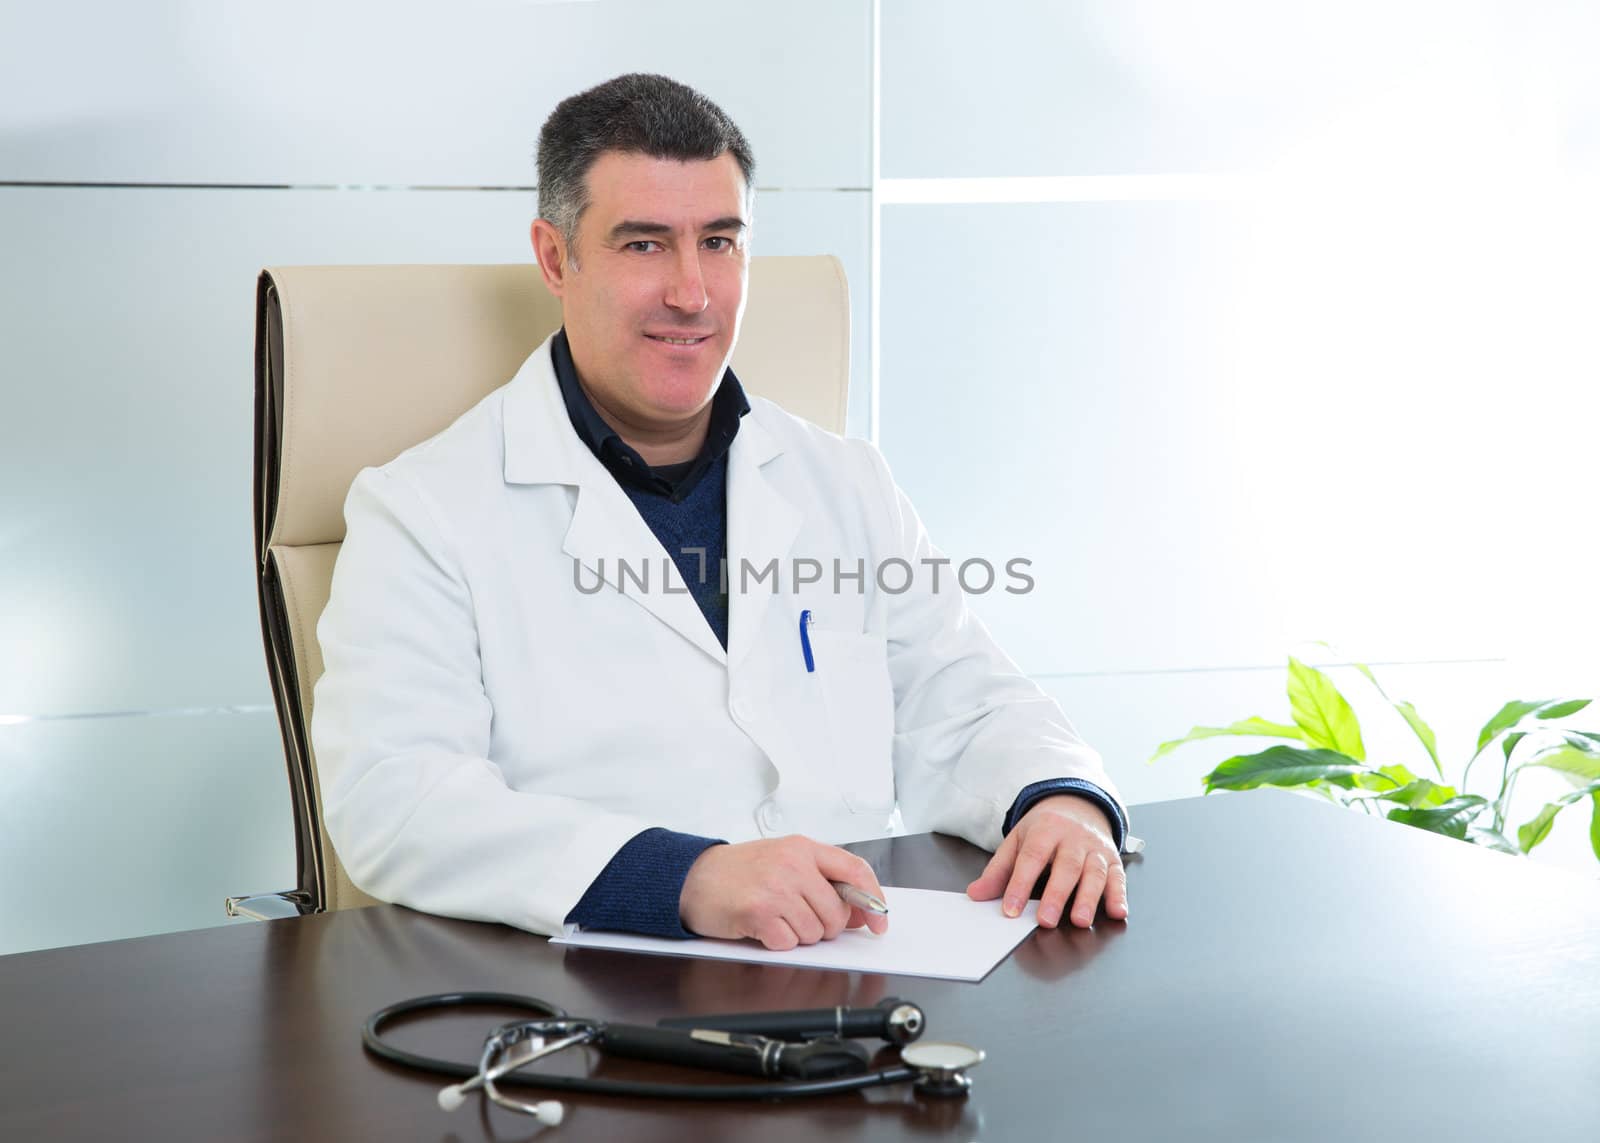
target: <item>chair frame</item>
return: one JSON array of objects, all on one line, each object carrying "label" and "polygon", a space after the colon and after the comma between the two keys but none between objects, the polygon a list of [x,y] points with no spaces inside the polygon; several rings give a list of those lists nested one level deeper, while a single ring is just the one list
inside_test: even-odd
[{"label": "chair frame", "polygon": [[287,624],[285,603],[269,541],[276,512],[283,408],[283,327],[277,289],[269,270],[258,278],[255,338],[254,451],[254,523],[257,593],[264,648],[287,765],[295,837],[296,865],[295,888],[286,891],[226,898],[227,915],[261,919],[326,911],[327,902],[326,871],[321,860],[321,834],[307,724],[301,705],[297,667]]}]

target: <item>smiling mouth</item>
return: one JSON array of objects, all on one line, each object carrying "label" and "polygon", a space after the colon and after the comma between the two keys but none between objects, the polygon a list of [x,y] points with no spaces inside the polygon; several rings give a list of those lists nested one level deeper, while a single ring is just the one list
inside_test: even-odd
[{"label": "smiling mouth", "polygon": [[698,337],[681,338],[653,335],[644,335],[648,338],[665,344],[681,346],[690,346],[697,345],[709,339],[709,335]]}]

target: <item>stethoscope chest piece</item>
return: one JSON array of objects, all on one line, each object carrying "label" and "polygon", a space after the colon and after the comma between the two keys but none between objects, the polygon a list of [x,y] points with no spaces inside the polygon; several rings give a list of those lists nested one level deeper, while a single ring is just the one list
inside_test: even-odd
[{"label": "stethoscope chest piece", "polygon": [[901,1047],[901,1061],[919,1073],[913,1083],[916,1091],[924,1095],[939,1097],[961,1097],[968,1094],[972,1082],[966,1071],[982,1062],[985,1057],[984,1051],[964,1044],[949,1042],[921,1042]]}]

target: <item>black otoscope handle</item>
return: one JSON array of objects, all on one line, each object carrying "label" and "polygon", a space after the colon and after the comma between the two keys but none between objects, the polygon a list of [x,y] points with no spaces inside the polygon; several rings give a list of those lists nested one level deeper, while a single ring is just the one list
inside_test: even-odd
[{"label": "black otoscope handle", "polygon": [[822,1036],[842,1038],[878,1038],[897,1046],[919,1038],[925,1025],[924,1015],[917,1005],[890,997],[871,1008],[844,1007],[752,1013],[735,1013],[667,1018],[657,1022],[662,1028],[711,1029],[753,1034],[781,1040],[804,1040]]},{"label": "black otoscope handle", "polygon": [[862,1074],[868,1070],[869,1054],[859,1045],[833,1040],[819,1040],[802,1044],[787,1043],[765,1037],[712,1030],[691,1030],[607,1023],[592,1044],[607,1054],[747,1075],[799,1079],[819,1079]]}]

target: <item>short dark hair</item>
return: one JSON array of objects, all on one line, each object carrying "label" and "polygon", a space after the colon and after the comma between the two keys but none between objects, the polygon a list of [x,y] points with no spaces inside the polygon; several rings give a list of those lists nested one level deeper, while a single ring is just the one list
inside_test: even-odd
[{"label": "short dark hair", "polygon": [[634,73],[622,75],[560,102],[541,128],[537,154],[539,215],[561,230],[570,247],[575,240],[579,218],[589,203],[586,175],[602,153],[614,151],[682,161],[710,160],[731,152],[744,176],[747,201],[754,191],[754,158],[747,140],[732,119],[708,98],[688,86],[659,75]]}]

